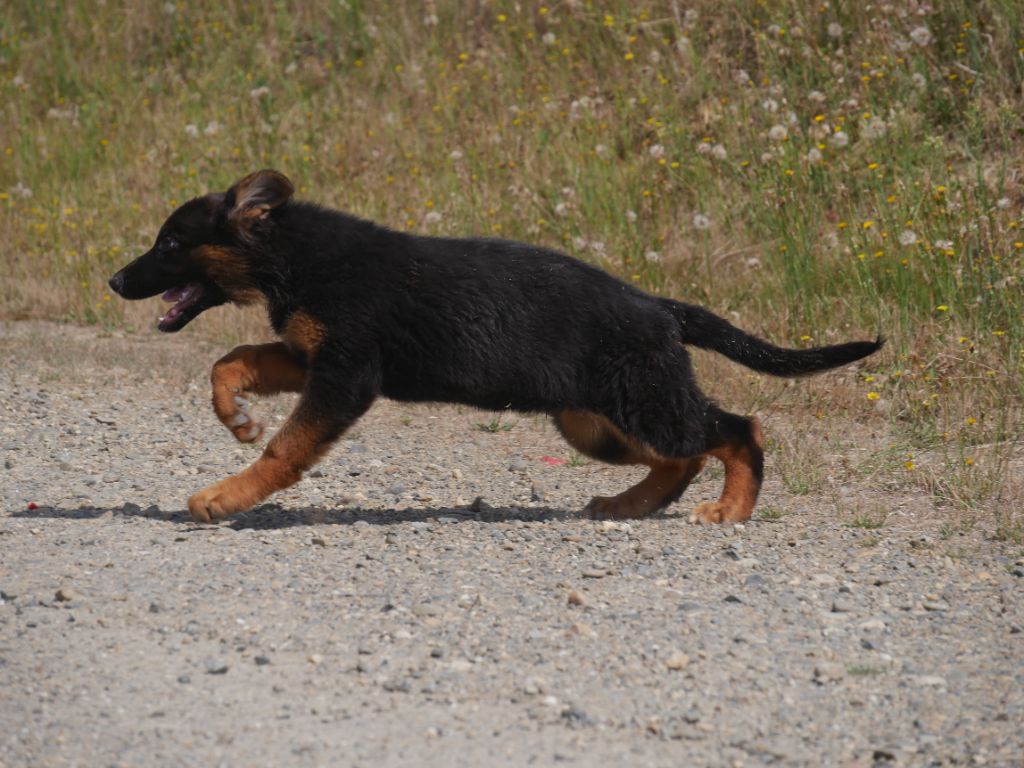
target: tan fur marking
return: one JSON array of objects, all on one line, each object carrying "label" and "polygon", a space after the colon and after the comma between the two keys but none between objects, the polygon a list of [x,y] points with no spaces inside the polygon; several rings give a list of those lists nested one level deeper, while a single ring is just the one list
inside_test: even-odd
[{"label": "tan fur marking", "polygon": [[326,438],[322,426],[312,422],[298,421],[293,418],[273,437],[258,460],[243,471],[198,492],[188,501],[192,518],[202,523],[220,519],[238,511],[247,509],[276,491],[289,487],[300,480],[304,471],[310,467],[326,453],[332,441]]},{"label": "tan fur marking", "polygon": [[253,282],[244,259],[236,252],[230,248],[222,246],[203,245],[193,250],[192,257],[204,270],[207,276],[224,291],[232,302],[241,305],[250,304],[260,300],[264,297]]},{"label": "tan fur marking", "polygon": [[755,417],[752,421],[752,446],[747,444],[730,444],[711,450],[709,454],[720,460],[724,464],[725,476],[723,490],[719,500],[699,505],[691,515],[691,522],[715,523],[728,522],[743,522],[751,517],[757,499],[761,484],[753,468],[756,454],[763,451],[763,435],[760,423]]},{"label": "tan fur marking", "polygon": [[657,465],[653,465],[649,473],[641,482],[614,497],[594,497],[584,510],[592,517],[598,519],[637,519],[646,517],[667,505],[666,501],[681,494],[702,469],[707,459],[703,456],[693,458],[666,462]]},{"label": "tan fur marking", "polygon": [[283,335],[284,341],[293,348],[305,354],[308,359],[312,359],[326,335],[326,328],[322,323],[303,311],[297,311],[288,318]]},{"label": "tan fur marking", "polygon": [[[652,449],[639,441],[627,436],[603,415],[587,411],[567,410],[556,415],[557,425],[563,435],[570,444],[583,454],[614,464],[650,464],[665,460]],[[595,455],[610,439],[623,446],[624,452],[621,457],[614,460]]]},{"label": "tan fur marking", "polygon": [[285,392],[300,392],[305,385],[307,371],[282,342],[262,345],[245,345],[237,347],[214,364],[211,374],[213,407],[218,417],[240,442],[253,442],[262,435],[262,424],[251,418],[245,422],[238,418],[239,414],[248,415],[239,408],[244,408],[245,396],[250,394],[269,395]]},{"label": "tan fur marking", "polygon": [[645,464],[652,469],[644,480],[615,497],[594,497],[583,511],[591,517],[606,519],[628,519],[645,517],[662,508],[680,495],[704,466],[706,458],[702,456],[685,459],[667,458],[641,442],[626,435],[605,417],[592,412],[567,410],[556,415],[556,424],[567,441],[580,452],[607,462],[617,464]]}]

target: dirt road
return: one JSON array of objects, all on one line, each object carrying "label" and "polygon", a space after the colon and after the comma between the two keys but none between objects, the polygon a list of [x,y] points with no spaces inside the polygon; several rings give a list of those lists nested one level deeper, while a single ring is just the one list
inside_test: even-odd
[{"label": "dirt road", "polygon": [[[622,491],[636,472],[576,460],[546,420],[442,407],[377,406],[310,477],[269,504],[217,526],[194,526],[183,511],[187,496],[255,457],[219,426],[208,405],[206,370],[222,350],[185,339],[116,338],[77,328],[17,323],[0,327],[0,740],[2,766],[322,765],[327,766],[579,765],[583,766],[938,765],[1020,766],[1024,752],[1024,550],[989,538],[983,526],[954,531],[921,495],[880,497],[878,488],[845,485],[833,494],[870,497],[889,511],[879,528],[843,520],[829,498],[786,494],[769,466],[761,513],[746,525],[703,528],[685,524],[691,505],[717,496],[721,477],[708,472],[666,516],[627,525],[579,520],[575,514],[592,495]],[[273,424],[289,403],[260,403]]]}]

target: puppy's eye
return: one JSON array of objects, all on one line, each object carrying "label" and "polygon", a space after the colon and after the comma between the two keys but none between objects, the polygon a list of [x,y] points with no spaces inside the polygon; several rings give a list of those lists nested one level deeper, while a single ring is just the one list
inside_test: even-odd
[{"label": "puppy's eye", "polygon": [[176,249],[179,244],[177,239],[169,235],[165,235],[160,241],[159,247],[161,251],[168,251]]}]

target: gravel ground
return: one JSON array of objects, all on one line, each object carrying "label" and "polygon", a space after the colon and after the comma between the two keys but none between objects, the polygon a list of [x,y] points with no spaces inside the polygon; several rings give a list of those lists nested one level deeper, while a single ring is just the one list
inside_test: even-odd
[{"label": "gravel ground", "polygon": [[[510,415],[486,432],[494,416],[465,409],[380,403],[308,478],[270,503],[217,526],[194,526],[184,511],[187,495],[253,460],[256,449],[236,445],[209,408],[205,373],[223,349],[184,338],[121,338],[79,328],[20,323],[0,326],[0,454],[0,766],[216,765],[447,766],[576,764],[585,766],[934,765],[1021,766],[1024,753],[1024,549],[989,539],[980,525],[952,534],[928,499],[853,486],[836,492],[871,499],[889,512],[882,527],[868,530],[837,519],[833,500],[786,494],[769,467],[762,507],[782,514],[741,526],[691,527],[684,520],[693,504],[717,497],[721,473],[707,472],[664,517],[628,524],[590,522],[575,516],[591,495],[622,491],[640,472],[575,461],[546,419]],[[289,400],[259,403],[279,423]]]}]

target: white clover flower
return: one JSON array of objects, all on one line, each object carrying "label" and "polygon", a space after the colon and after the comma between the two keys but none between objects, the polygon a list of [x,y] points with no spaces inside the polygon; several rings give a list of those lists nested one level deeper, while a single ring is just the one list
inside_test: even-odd
[{"label": "white clover flower", "polygon": [[260,87],[250,90],[249,96],[255,100],[263,99],[270,95],[270,90],[268,86],[260,86]]},{"label": "white clover flower", "polygon": [[626,210],[625,217],[628,222],[633,223],[637,221],[638,216],[635,211],[631,210]]},{"label": "white clover flower", "polygon": [[221,125],[218,121],[214,120],[209,122],[205,127],[203,131],[204,135],[210,136],[217,135],[221,130]]},{"label": "white clover flower", "polygon": [[198,127],[194,124],[191,123],[186,125],[184,129],[186,134],[191,137],[198,137],[199,133]]},{"label": "white clover flower", "polygon": [[823,103],[826,99],[826,95],[821,92],[816,90],[814,90],[808,93],[808,99],[812,102],[819,104]]},{"label": "white clover flower", "polygon": [[603,144],[597,144],[594,149],[596,155],[602,158],[606,158],[610,156],[611,152],[608,146]]},{"label": "white clover flower", "polygon": [[918,26],[910,32],[910,37],[913,42],[919,46],[924,47],[930,44],[933,38],[932,34],[928,27],[924,26]]},{"label": "white clover flower", "polygon": [[684,27],[691,27],[696,24],[699,17],[699,13],[695,8],[690,8],[685,11],[683,19],[683,23]]},{"label": "white clover flower", "polygon": [[442,220],[442,216],[440,212],[431,210],[427,213],[424,218],[424,222],[429,225],[438,223]]},{"label": "white clover flower", "polygon": [[18,181],[14,186],[10,188],[10,192],[13,196],[17,196],[23,198],[31,198],[33,195],[32,189],[27,186],[20,181]]},{"label": "white clover flower", "polygon": [[898,238],[899,243],[904,246],[910,246],[916,244],[917,240],[917,235],[913,230],[905,229],[899,233]]},{"label": "white clover flower", "polygon": [[705,142],[701,142],[696,146],[696,150],[697,154],[702,155],[707,155],[711,154],[712,150],[712,144]]},{"label": "white clover flower", "polygon": [[711,226],[711,222],[709,218],[702,214],[698,213],[694,215],[692,222],[695,229],[700,230],[708,230]]},{"label": "white clover flower", "polygon": [[603,256],[605,253],[605,249],[606,247],[604,241],[593,241],[589,244],[591,249],[597,254]]},{"label": "white clover flower", "polygon": [[835,22],[833,22],[828,25],[827,29],[827,33],[830,38],[837,39],[842,37],[844,32],[842,26]]},{"label": "white clover flower", "polygon": [[564,202],[559,202],[555,207],[554,211],[557,216],[564,217],[568,212],[568,205]]},{"label": "white clover flower", "polygon": [[462,159],[464,156],[463,152],[459,149],[453,149],[449,155],[449,159],[456,162]]},{"label": "white clover flower", "polygon": [[166,15],[172,15],[177,11],[175,4],[170,2],[166,2],[163,6],[163,10]]},{"label": "white clover flower", "polygon": [[837,148],[845,148],[849,143],[849,136],[843,131],[837,131],[830,139],[830,143]]},{"label": "white clover flower", "polygon": [[424,16],[423,22],[425,26],[431,27],[435,27],[439,24],[439,19],[437,15],[433,13],[431,13]]},{"label": "white clover flower", "polygon": [[777,24],[771,24],[767,29],[768,34],[776,37],[780,35],[781,31],[781,27]]},{"label": "white clover flower", "polygon": [[677,39],[676,46],[677,53],[685,54],[689,52],[691,47],[691,41],[686,35],[682,35]]},{"label": "white clover flower", "polygon": [[924,75],[918,72],[914,72],[911,77],[911,81],[915,88],[922,90],[927,86],[927,80]]},{"label": "white clover flower", "polygon": [[734,73],[734,80],[737,84],[741,86],[745,86],[749,84],[751,80],[750,76],[746,70],[740,69]]},{"label": "white clover flower", "polygon": [[934,242],[934,246],[939,249],[945,251],[953,249],[953,243],[951,240],[943,239],[939,239]]},{"label": "white clover flower", "polygon": [[814,147],[809,150],[807,154],[807,160],[812,164],[817,164],[823,161],[823,156],[821,152],[818,148]]},{"label": "white clover flower", "polygon": [[886,122],[881,118],[876,116],[871,118],[868,122],[861,127],[861,136],[866,139],[872,141],[879,139],[885,136],[887,129]]},{"label": "white clover flower", "polygon": [[579,236],[573,237],[573,245],[576,250],[580,251],[587,247],[587,241],[583,238]]},{"label": "white clover flower", "polygon": [[24,89],[27,83],[26,79],[20,74],[13,77],[11,82],[13,86],[20,89]]},{"label": "white clover flower", "polygon": [[767,164],[773,161],[775,158],[773,154],[769,152],[765,152],[760,156],[760,160],[762,164]]},{"label": "white clover flower", "polygon": [[644,254],[645,260],[650,263],[659,263],[661,260],[661,255],[658,251],[650,250]]},{"label": "white clover flower", "polygon": [[788,129],[783,124],[775,124],[768,130],[768,138],[773,141],[778,142],[785,142],[788,138]]},{"label": "white clover flower", "polygon": [[727,152],[722,144],[717,144],[712,147],[711,152],[712,157],[717,160],[722,161],[726,160],[727,156]]},{"label": "white clover flower", "polygon": [[1008,209],[1011,205],[1011,200],[1007,197],[1003,197],[996,201],[996,207],[1000,210],[1004,210]]},{"label": "white clover flower", "polygon": [[764,110],[768,112],[773,113],[777,112],[779,106],[777,101],[773,99],[769,98],[762,102],[761,106]]},{"label": "white clover flower", "polygon": [[653,158],[658,159],[663,158],[665,154],[665,149],[663,145],[659,144],[655,144],[648,148],[649,155]]},{"label": "white clover flower", "polygon": [[542,37],[542,42],[546,45],[553,45],[556,43],[557,39],[556,35],[551,31],[545,33]]}]

